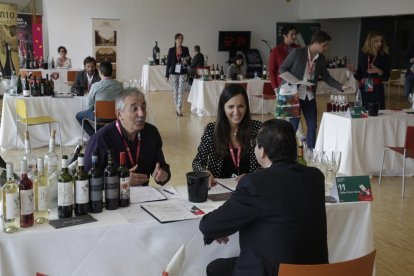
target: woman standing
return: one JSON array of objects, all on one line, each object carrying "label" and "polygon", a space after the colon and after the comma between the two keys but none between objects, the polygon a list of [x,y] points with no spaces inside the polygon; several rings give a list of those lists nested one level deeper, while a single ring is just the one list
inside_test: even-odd
[{"label": "woman standing", "polygon": [[181,113],[182,105],[182,98],[184,87],[187,77],[187,66],[190,59],[189,49],[182,45],[183,40],[183,36],[180,32],[175,35],[175,46],[169,49],[167,60],[166,75],[167,81],[170,81],[174,94],[174,99],[176,111],[177,116],[181,117],[184,115]]},{"label": "woman standing", "polygon": [[254,147],[251,142],[256,136],[261,126],[261,122],[251,119],[248,97],[244,88],[238,84],[232,84],[224,89],[219,99],[216,122],[207,125],[202,136],[196,157],[193,161],[192,166],[194,171],[207,171],[211,174],[210,181],[210,186],[216,182],[214,178],[221,178],[240,177],[244,174],[262,169],[262,168],[255,158]]},{"label": "woman standing", "polygon": [[56,60],[56,64],[57,68],[63,68],[70,69],[71,67],[71,59],[66,57],[67,51],[67,49],[63,46],[59,46],[58,49],[59,56]]},{"label": "woman standing", "polygon": [[358,67],[356,71],[354,67],[350,64],[349,68],[354,74],[355,78],[360,81],[360,89],[362,97],[362,104],[367,110],[369,103],[379,103],[379,109],[385,109],[385,102],[383,81],[387,81],[389,79],[390,71],[390,64],[389,49],[385,41],[383,33],[378,31],[371,31],[368,35],[365,41],[359,58]]}]

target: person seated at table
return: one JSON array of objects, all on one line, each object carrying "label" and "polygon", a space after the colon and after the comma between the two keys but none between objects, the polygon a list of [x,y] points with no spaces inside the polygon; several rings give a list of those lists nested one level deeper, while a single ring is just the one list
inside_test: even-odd
[{"label": "person seated at table", "polygon": [[325,205],[324,176],[317,168],[304,166],[296,162],[297,152],[296,138],[293,126],[287,121],[279,119],[273,119],[263,123],[256,139],[255,155],[258,161],[264,169],[257,172],[246,174],[239,182],[236,189],[222,206],[204,216],[201,221],[199,227],[204,236],[204,244],[210,244],[215,240],[220,244],[229,242],[229,235],[239,232],[240,253],[239,257],[215,259],[207,267],[207,276],[217,275],[221,276],[234,275],[267,275],[277,276],[280,263],[299,264],[321,264],[328,263],[327,228]]},{"label": "person seated at table", "polygon": [[99,74],[96,69],[96,60],[92,57],[89,56],[85,58],[83,62],[84,66],[84,70],[77,72],[76,79],[75,77],[75,82],[71,90],[74,94],[76,90],[80,90],[82,94],[89,91],[93,83],[100,81],[100,79]]},{"label": "person seated at table", "polygon": [[204,66],[204,56],[200,51],[200,47],[201,46],[198,45],[194,46],[194,48],[195,56],[191,59],[191,63],[187,68],[189,80],[189,84],[192,85],[193,79],[197,72],[196,71],[196,67]]},{"label": "person seated at table", "polygon": [[[99,69],[100,81],[92,84],[90,91],[88,95],[88,106],[87,110],[81,111],[76,114],[76,118],[81,126],[84,118],[94,121],[94,113],[95,105],[96,101],[114,101],[116,96],[119,92],[123,90],[123,85],[116,80],[112,79],[112,65],[109,61],[105,61],[100,64]],[[95,133],[94,129],[89,122],[85,120],[83,124],[83,128],[88,135],[91,136]],[[97,119],[98,122],[107,122],[107,120]]]},{"label": "person seated at table", "polygon": [[228,66],[227,71],[227,78],[229,79],[236,80],[238,75],[242,75],[243,73],[243,66],[244,58],[242,54],[237,54],[235,59],[234,59],[233,63]]},{"label": "person seated at table", "polygon": [[255,138],[262,123],[251,119],[248,97],[244,88],[238,84],[232,84],[222,90],[219,100],[216,121],[208,124],[205,128],[198,147],[198,151],[192,164],[193,171],[206,171],[210,173],[210,186],[214,186],[216,182],[215,178],[230,178],[235,176],[239,178],[246,173],[256,171],[262,168],[255,158],[254,149],[250,144],[251,139]]},{"label": "person seated at table", "polygon": [[67,49],[63,46],[59,46],[61,47],[58,47],[58,52],[59,56],[56,60],[56,67],[59,68],[64,68],[68,69],[71,68],[71,59],[66,57],[67,53]]},{"label": "person seated at table", "polygon": [[[405,60],[406,62],[407,69],[404,82],[404,96],[406,96],[409,102],[413,100],[411,97],[411,99],[409,98],[410,94],[414,93],[414,45],[412,45]],[[411,106],[412,102],[410,104],[410,108],[412,108]]]},{"label": "person seated at table", "polygon": [[90,138],[85,153],[85,170],[88,171],[91,167],[91,161],[92,153],[96,152],[98,156],[98,161],[97,166],[103,170],[107,165],[107,156],[108,150],[112,151],[115,169],[119,167],[119,158],[120,152],[126,152],[126,164],[130,171],[130,185],[135,186],[148,185],[150,174],[157,184],[163,185],[168,182],[171,176],[169,165],[166,163],[162,149],[162,140],[157,128],[153,125],[146,122],[146,115],[147,113],[145,95],[136,88],[127,88],[118,93],[115,99],[116,111],[117,120],[109,124],[102,128]]}]

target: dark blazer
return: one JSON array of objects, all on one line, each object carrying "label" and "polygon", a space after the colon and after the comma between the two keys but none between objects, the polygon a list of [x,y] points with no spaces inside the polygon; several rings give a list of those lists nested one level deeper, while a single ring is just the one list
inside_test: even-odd
[{"label": "dark blazer", "polygon": [[192,58],[191,63],[189,66],[191,68],[197,67],[200,66],[204,66],[204,55],[201,53],[199,52]]},{"label": "dark blazer", "polygon": [[[174,71],[176,63],[181,63],[181,61],[177,60],[176,53],[176,47],[173,47],[169,49],[167,58],[166,75],[166,79],[167,77],[168,79],[170,74],[177,75],[182,75],[187,74],[187,67],[188,66],[184,65],[181,67],[181,71],[179,74]],[[181,57],[190,57],[189,51],[188,47],[182,46],[182,52]]]},{"label": "dark blazer", "polygon": [[[86,70],[85,70],[77,72],[75,80],[74,87],[78,87],[82,86],[84,90],[84,91],[88,91],[88,79],[86,74],[87,74]],[[101,79],[97,70],[95,70],[95,72],[93,76],[91,85],[96,82],[100,81]]]},{"label": "dark blazer", "polygon": [[[282,64],[279,69],[280,73],[287,71],[294,75],[297,79],[302,80],[304,75],[307,63],[308,53],[308,47],[301,48],[296,48],[291,51]],[[331,76],[328,71],[326,67],[326,63],[325,58],[321,53],[318,58],[315,62],[315,68],[314,79],[307,80],[315,84],[312,90],[315,94],[317,89],[317,83],[320,76],[324,82],[342,92],[342,84],[333,78]],[[285,83],[284,79],[282,83]]]},{"label": "dark blazer", "polygon": [[325,205],[324,176],[318,169],[301,165],[295,162],[274,162],[270,167],[257,172],[248,174],[241,178],[237,186],[236,190],[224,204],[216,210],[204,216],[201,221],[199,227],[204,236],[205,243],[209,244],[217,238],[230,235],[239,231],[240,254],[232,275],[277,276],[280,263],[307,264],[315,264],[328,263],[327,228]]}]

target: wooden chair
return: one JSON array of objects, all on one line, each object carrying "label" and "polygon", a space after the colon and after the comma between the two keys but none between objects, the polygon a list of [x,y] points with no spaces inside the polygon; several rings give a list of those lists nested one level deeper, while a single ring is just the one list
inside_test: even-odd
[{"label": "wooden chair", "polygon": [[26,103],[24,99],[16,99],[15,101],[16,117],[16,148],[18,148],[18,123],[25,125],[25,130],[27,131],[29,126],[32,126],[44,124],[48,124],[49,126],[49,134],[50,132],[50,125],[53,123],[57,124],[59,129],[59,134],[61,154],[63,153],[62,148],[61,130],[59,121],[58,121],[54,118],[50,116],[37,116],[31,117],[28,115]]},{"label": "wooden chair", "polygon": [[[115,101],[96,101],[95,104],[94,116],[94,120],[91,120],[85,117],[82,121],[82,143],[83,145],[84,126],[84,122],[87,121],[91,123],[94,127],[95,133],[97,132],[97,126],[100,125],[105,125],[110,123],[116,119],[115,106]],[[104,121],[99,121],[101,120],[106,120]]]},{"label": "wooden chair", "polygon": [[68,70],[67,73],[67,81],[69,86],[73,86],[74,81],[75,83],[76,76],[78,72],[79,71]]},{"label": "wooden chair", "polygon": [[399,69],[392,69],[390,72],[390,76],[388,80],[389,81],[384,82],[384,84],[387,84],[387,89],[388,93],[387,98],[387,105],[389,106],[390,95],[391,91],[391,86],[397,86],[398,88],[398,94],[400,98],[401,77],[401,70]]},{"label": "wooden chair", "polygon": [[329,264],[311,265],[285,264],[280,264],[278,276],[345,276],[372,276],[373,269],[376,252],[374,249],[372,252],[366,255],[359,258],[347,261],[336,263]]},{"label": "wooden chair", "polygon": [[403,160],[403,165],[402,186],[402,192],[401,197],[404,198],[405,188],[405,174],[406,160],[407,158],[414,159],[414,126],[408,126],[407,129],[405,138],[405,142],[403,147],[389,146],[384,146],[382,160],[380,173],[379,180],[379,186],[381,183],[382,173],[383,169],[384,159],[386,150],[390,150],[402,155],[404,159]]}]

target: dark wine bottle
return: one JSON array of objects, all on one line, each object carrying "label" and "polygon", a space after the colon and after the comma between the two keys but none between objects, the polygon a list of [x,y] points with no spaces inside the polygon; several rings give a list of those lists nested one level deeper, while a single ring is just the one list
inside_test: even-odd
[{"label": "dark wine bottle", "polygon": [[77,145],[74,150],[70,157],[68,162],[68,166],[77,160],[80,153],[82,149],[82,145]]},{"label": "dark wine bottle", "polygon": [[120,166],[118,170],[120,182],[120,193],[119,206],[122,207],[126,207],[130,205],[130,187],[129,182],[130,174],[129,170],[126,166],[126,156],[125,152],[120,152]]},{"label": "dark wine bottle", "polygon": [[23,160],[20,162],[21,166],[21,178],[19,183],[20,199],[20,227],[25,228],[33,226],[34,222],[34,202],[33,185],[32,181],[28,178],[28,169],[26,160]]},{"label": "dark wine bottle", "polygon": [[221,66],[220,73],[220,80],[224,80],[224,73],[223,66]]},{"label": "dark wine bottle", "polygon": [[93,213],[101,213],[103,210],[103,187],[104,181],[101,169],[98,166],[98,156],[96,152],[93,152],[92,157],[92,166],[88,173],[89,178],[90,208],[90,212]]},{"label": "dark wine bottle", "polygon": [[61,172],[58,177],[58,218],[65,218],[72,217],[74,196],[73,193],[73,180],[71,176],[68,171],[68,155],[62,155],[62,167]]},{"label": "dark wine bottle", "polygon": [[215,72],[216,76],[216,78],[215,76],[216,80],[219,80],[220,78],[220,72],[219,65],[217,64]]},{"label": "dark wine bottle", "polygon": [[3,65],[1,61],[1,58],[0,60],[0,75],[3,76],[4,76],[4,69]]},{"label": "dark wine bottle", "polygon": [[22,84],[23,96],[26,97],[30,97],[31,91],[30,85],[28,79],[27,75],[26,74],[25,79]]},{"label": "dark wine bottle", "polygon": [[12,72],[16,70],[15,69],[12,58],[11,53],[11,49],[10,44],[6,43],[5,42],[6,52],[6,61],[4,66],[4,70],[3,77],[10,79],[12,75]]},{"label": "dark wine bottle", "polygon": [[157,40],[153,49],[153,59],[155,64],[158,65],[160,64],[160,48],[158,47],[158,43]]},{"label": "dark wine bottle", "polygon": [[22,86],[22,81],[20,73],[17,81],[17,94],[20,94],[18,95],[22,94],[23,89]]},{"label": "dark wine bottle", "polygon": [[32,81],[31,94],[31,95],[35,97],[40,96],[40,92],[37,79],[35,76]]},{"label": "dark wine bottle", "polygon": [[45,96],[45,79],[41,78],[40,79],[40,96]]},{"label": "dark wine bottle", "polygon": [[75,184],[75,209],[74,211],[76,216],[88,215],[89,211],[89,180],[87,175],[84,170],[84,156],[81,152],[78,157],[78,165],[74,176]]},{"label": "dark wine bottle", "polygon": [[104,171],[104,177],[105,199],[105,206],[107,210],[113,210],[118,209],[119,205],[119,190],[120,186],[118,172],[114,165],[114,163],[111,151],[108,151],[108,164]]},{"label": "dark wine bottle", "polygon": [[52,95],[51,89],[50,86],[49,76],[50,75],[46,74],[45,87],[45,96],[49,96]]}]

